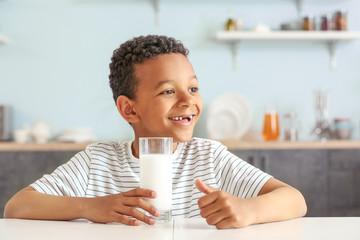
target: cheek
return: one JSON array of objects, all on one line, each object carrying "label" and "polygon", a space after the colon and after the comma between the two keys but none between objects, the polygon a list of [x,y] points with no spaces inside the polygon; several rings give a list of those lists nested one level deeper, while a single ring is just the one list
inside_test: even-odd
[{"label": "cheek", "polygon": [[201,97],[200,96],[198,102],[197,106],[198,104],[199,116],[202,111],[203,107],[203,103]]},{"label": "cheek", "polygon": [[168,104],[154,102],[152,105],[145,109],[147,117],[154,120],[157,119],[156,121],[160,121],[165,119],[168,115],[169,110],[170,112],[171,106],[166,105]]}]

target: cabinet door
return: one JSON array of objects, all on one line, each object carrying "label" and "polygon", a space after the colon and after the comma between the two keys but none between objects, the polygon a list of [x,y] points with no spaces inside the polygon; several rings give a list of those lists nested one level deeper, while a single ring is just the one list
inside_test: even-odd
[{"label": "cabinet door", "polygon": [[270,174],[274,177],[300,190],[304,196],[307,203],[308,209],[307,216],[328,216],[328,206],[327,195],[328,191],[327,184],[327,169],[328,163],[326,150],[259,150],[256,157],[264,171]]},{"label": "cabinet door", "polygon": [[68,161],[76,152],[57,151],[49,152],[42,151],[40,152],[32,151],[30,152],[0,152],[0,218],[3,218],[3,211],[6,203],[16,192],[32,183],[46,173],[50,173],[58,166]]},{"label": "cabinet door", "polygon": [[257,165],[256,152],[255,150],[231,150],[231,152],[243,160],[249,163],[254,166],[256,166]]},{"label": "cabinet door", "polygon": [[329,198],[330,216],[360,216],[360,149],[354,149],[352,150],[333,150],[329,151]]}]

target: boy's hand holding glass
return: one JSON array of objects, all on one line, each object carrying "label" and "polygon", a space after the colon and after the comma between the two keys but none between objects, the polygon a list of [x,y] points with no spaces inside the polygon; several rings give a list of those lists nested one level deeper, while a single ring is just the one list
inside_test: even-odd
[{"label": "boy's hand holding glass", "polygon": [[155,218],[159,218],[161,215],[165,223],[171,220],[172,188],[172,160],[171,156],[173,143],[172,138],[139,138],[140,165],[140,183],[142,188],[138,188],[127,192],[91,199],[91,205],[87,207],[87,210],[85,218],[92,221],[101,223],[116,222],[122,223],[128,225],[140,225],[140,221],[151,225],[155,223]]},{"label": "boy's hand holding glass", "polygon": [[[160,216],[160,212],[151,204],[143,198],[156,198],[156,192],[147,189],[137,188],[123,193],[111,195],[95,198],[88,198],[89,204],[84,210],[84,218],[94,222],[101,223],[117,222],[128,225],[140,225],[140,221],[151,225],[155,223],[155,219],[138,210],[137,208],[143,209],[145,211],[156,217]],[[131,217],[135,219],[129,218]]]}]

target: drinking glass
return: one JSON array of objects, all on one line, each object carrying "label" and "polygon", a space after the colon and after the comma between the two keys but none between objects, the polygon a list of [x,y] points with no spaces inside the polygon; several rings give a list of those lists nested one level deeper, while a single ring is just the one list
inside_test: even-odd
[{"label": "drinking glass", "polygon": [[164,137],[146,137],[142,138],[139,138],[139,147],[140,169],[140,187],[156,191],[157,195],[156,199],[146,199],[160,211],[161,215],[157,218],[157,222],[169,222],[172,217],[171,213],[172,207],[172,157],[173,139]]},{"label": "drinking glass", "polygon": [[262,136],[265,141],[274,141],[278,140],[280,134],[279,125],[279,121],[278,114],[276,110],[271,108],[272,109],[267,109],[265,112],[263,129],[263,133]]}]

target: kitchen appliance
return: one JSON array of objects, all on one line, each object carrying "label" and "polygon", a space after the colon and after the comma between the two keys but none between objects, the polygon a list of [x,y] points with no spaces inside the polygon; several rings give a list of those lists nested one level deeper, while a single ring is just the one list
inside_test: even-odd
[{"label": "kitchen appliance", "polygon": [[315,109],[316,121],[315,125],[312,131],[312,133],[316,135],[320,141],[325,141],[329,139],[330,139],[331,135],[332,135],[329,122],[328,119],[328,93],[325,91],[316,91],[314,94],[314,105]]},{"label": "kitchen appliance", "polygon": [[10,139],[10,110],[9,106],[4,105],[0,105],[0,141],[6,141]]}]

